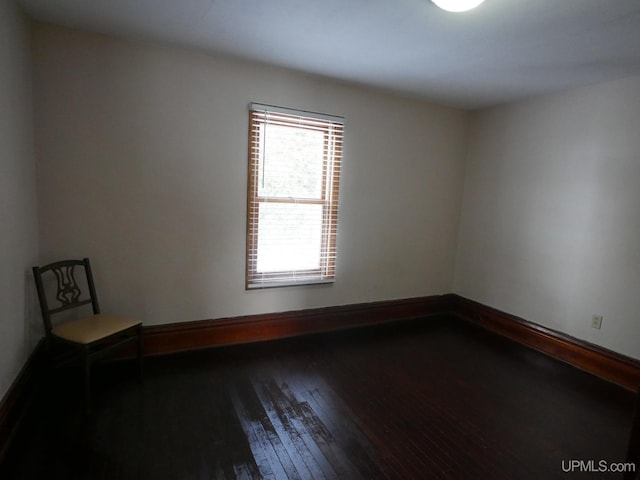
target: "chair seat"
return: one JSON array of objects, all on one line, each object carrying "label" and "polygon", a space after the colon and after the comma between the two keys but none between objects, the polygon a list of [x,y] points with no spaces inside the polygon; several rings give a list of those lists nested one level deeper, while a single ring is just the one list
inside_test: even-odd
[{"label": "chair seat", "polygon": [[52,334],[62,339],[80,344],[87,345],[98,340],[100,340],[127,329],[133,327],[140,325],[141,321],[122,316],[103,314],[97,314],[92,316],[62,323],[51,330]]}]

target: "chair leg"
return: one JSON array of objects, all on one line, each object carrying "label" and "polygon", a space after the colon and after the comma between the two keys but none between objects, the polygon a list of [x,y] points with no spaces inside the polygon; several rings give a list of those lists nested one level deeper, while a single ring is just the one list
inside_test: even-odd
[{"label": "chair leg", "polygon": [[144,383],[144,368],[143,335],[142,327],[141,325],[137,327],[137,357],[139,372],[139,379],[140,383]]},{"label": "chair leg", "polygon": [[88,348],[83,351],[84,374],[85,400],[85,410],[87,415],[89,415],[91,411],[91,367]]}]

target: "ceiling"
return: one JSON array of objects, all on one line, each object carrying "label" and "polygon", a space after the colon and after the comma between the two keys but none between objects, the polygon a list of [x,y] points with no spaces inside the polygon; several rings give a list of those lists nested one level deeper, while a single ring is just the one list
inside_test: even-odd
[{"label": "ceiling", "polygon": [[17,0],[30,17],[41,21],[128,38],[164,43],[252,60],[431,100],[448,105],[471,109],[489,106],[573,87],[640,74],[640,0],[488,0],[478,8],[466,13],[448,13],[440,10],[428,0],[140,0]]}]

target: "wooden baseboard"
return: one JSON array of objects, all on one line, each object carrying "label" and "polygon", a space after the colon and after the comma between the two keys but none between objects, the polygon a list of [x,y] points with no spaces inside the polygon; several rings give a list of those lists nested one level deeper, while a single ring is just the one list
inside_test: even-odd
[{"label": "wooden baseboard", "polygon": [[37,387],[39,375],[42,365],[42,360],[44,356],[44,341],[40,341],[25,364],[20,373],[0,402],[0,462],[1,464],[14,436],[35,395],[35,391]]},{"label": "wooden baseboard", "polygon": [[565,362],[591,373],[603,379],[621,386],[629,390],[637,391],[640,381],[640,361],[528,321],[518,317],[468,299],[454,295],[454,310],[459,317],[472,322],[492,331],[535,349],[561,361]]},{"label": "wooden baseboard", "polygon": [[218,346],[278,339],[309,334],[374,325],[387,322],[413,319],[452,312],[454,296],[449,294],[433,296],[395,300],[276,313],[261,314],[213,320],[208,320],[144,327],[144,349],[146,355],[164,354]]}]

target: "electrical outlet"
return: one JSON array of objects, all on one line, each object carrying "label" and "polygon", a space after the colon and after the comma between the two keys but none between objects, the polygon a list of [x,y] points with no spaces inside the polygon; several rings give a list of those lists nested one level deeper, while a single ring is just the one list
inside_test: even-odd
[{"label": "electrical outlet", "polygon": [[602,325],[603,316],[601,315],[595,315],[595,313],[592,317],[591,326],[592,328],[600,330]]}]

